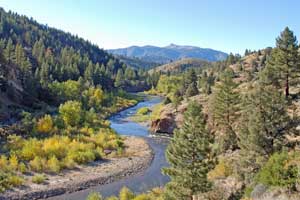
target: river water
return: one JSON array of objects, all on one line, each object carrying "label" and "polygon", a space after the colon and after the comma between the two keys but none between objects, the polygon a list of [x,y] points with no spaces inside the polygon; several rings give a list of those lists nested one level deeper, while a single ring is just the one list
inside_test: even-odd
[{"label": "river water", "polygon": [[169,181],[169,178],[161,173],[161,168],[168,165],[166,161],[165,154],[165,150],[169,139],[157,137],[150,137],[149,132],[147,127],[134,122],[127,119],[132,115],[135,114],[138,109],[142,107],[148,107],[150,108],[162,101],[161,97],[146,96],[144,101],[139,103],[135,106],[120,112],[110,118],[111,126],[115,131],[122,135],[130,135],[139,136],[145,138],[148,143],[152,148],[155,154],[155,156],[149,168],[148,168],[143,172],[120,180],[109,184],[94,187],[84,190],[51,198],[49,199],[62,200],[85,200],[89,193],[93,191],[101,193],[103,197],[107,197],[113,195],[117,195],[122,187],[125,186],[129,188],[136,193],[145,192],[152,188],[162,186]]}]

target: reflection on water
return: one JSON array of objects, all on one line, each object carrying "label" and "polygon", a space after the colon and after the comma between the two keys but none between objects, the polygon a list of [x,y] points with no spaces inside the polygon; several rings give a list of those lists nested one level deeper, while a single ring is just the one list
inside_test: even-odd
[{"label": "reflection on water", "polygon": [[162,186],[169,181],[169,178],[161,174],[161,168],[167,166],[167,163],[165,157],[165,150],[168,143],[168,139],[164,138],[154,137],[148,137],[149,133],[147,127],[143,126],[132,121],[128,120],[128,117],[134,114],[139,108],[144,107],[148,107],[150,108],[162,101],[162,98],[156,97],[147,96],[145,101],[139,103],[135,106],[118,113],[110,118],[111,126],[114,130],[120,134],[127,135],[132,135],[144,137],[152,148],[155,154],[154,160],[149,168],[143,172],[115,182],[108,184],[94,187],[86,190],[80,191],[73,193],[51,198],[57,200],[84,200],[91,191],[95,191],[100,192],[105,197],[118,194],[121,188],[125,186],[129,188],[135,192],[145,192],[154,187]]}]

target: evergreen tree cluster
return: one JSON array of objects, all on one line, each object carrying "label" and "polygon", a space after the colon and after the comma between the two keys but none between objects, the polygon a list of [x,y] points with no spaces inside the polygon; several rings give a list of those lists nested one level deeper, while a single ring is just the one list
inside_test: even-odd
[{"label": "evergreen tree cluster", "polygon": [[0,12],[0,44],[1,66],[1,71],[10,71],[12,67],[17,69],[18,75],[17,79],[21,81],[23,88],[32,95],[41,98],[48,96],[48,85],[54,81],[63,82],[69,80],[78,80],[81,76],[87,84],[94,85],[99,85],[105,90],[112,90],[117,87],[125,89],[133,86],[140,85],[146,88],[150,85],[151,80],[146,72],[142,70],[138,71],[127,66],[114,57],[90,42],[78,37],[54,28],[51,28],[46,25],[42,25],[27,17],[10,12],[5,12],[1,7]]},{"label": "evergreen tree cluster", "polygon": [[[191,102],[184,114],[183,124],[180,129],[176,130],[166,152],[166,157],[171,165],[162,171],[172,179],[166,186],[165,195],[166,199],[191,199],[196,194],[209,195],[208,191],[212,189],[207,174],[210,170],[215,171],[223,169],[219,174],[227,176],[232,175],[239,178],[247,188],[260,183],[270,186],[277,186],[281,188],[287,188],[291,191],[295,190],[298,181],[300,152],[288,138],[300,133],[295,129],[299,121],[297,116],[291,115],[290,111],[294,104],[294,99],[299,99],[299,90],[296,94],[295,89],[299,83],[300,66],[299,47],[297,40],[290,28],[285,28],[276,41],[276,48],[268,48],[261,51],[253,52],[246,50],[246,56],[251,54],[251,58],[256,58],[250,68],[254,68],[259,61],[259,68],[249,71],[254,78],[241,83],[238,78],[242,70],[233,70],[232,66],[242,62],[240,56],[229,55],[228,60],[215,63],[211,70],[216,76],[208,75],[206,69],[199,77],[198,85],[203,90],[204,86],[209,84],[211,92],[207,119],[202,112],[201,106],[195,102]],[[183,86],[186,91],[194,87],[193,82],[197,76],[192,70],[184,75]],[[233,162],[225,165],[222,161],[212,170],[214,163],[214,158],[233,159]],[[226,171],[230,167],[230,174]]]}]

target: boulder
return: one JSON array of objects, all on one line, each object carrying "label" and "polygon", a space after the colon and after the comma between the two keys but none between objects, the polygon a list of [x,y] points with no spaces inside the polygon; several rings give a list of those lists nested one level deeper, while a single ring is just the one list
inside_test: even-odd
[{"label": "boulder", "polygon": [[173,116],[167,116],[163,118],[162,118],[152,121],[150,130],[154,133],[163,133],[172,134],[174,130],[176,127],[175,121]]},{"label": "boulder", "polygon": [[251,198],[254,199],[258,199],[267,191],[268,187],[266,187],[266,186],[262,184],[257,184],[259,185],[256,185],[251,193]]}]

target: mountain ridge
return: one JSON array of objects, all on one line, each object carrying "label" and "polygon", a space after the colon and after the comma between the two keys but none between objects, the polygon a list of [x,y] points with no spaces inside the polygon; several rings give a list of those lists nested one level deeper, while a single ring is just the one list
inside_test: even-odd
[{"label": "mountain ridge", "polygon": [[150,45],[138,46],[134,45],[126,48],[110,49],[106,50],[111,54],[124,56],[129,57],[136,57],[143,60],[151,62],[161,63],[165,64],[173,61],[178,60],[185,58],[193,58],[202,59],[208,61],[218,61],[226,59],[228,55],[227,53],[209,48],[203,48],[195,46],[185,45],[179,45],[172,43],[171,44],[163,47],[161,47]]}]

